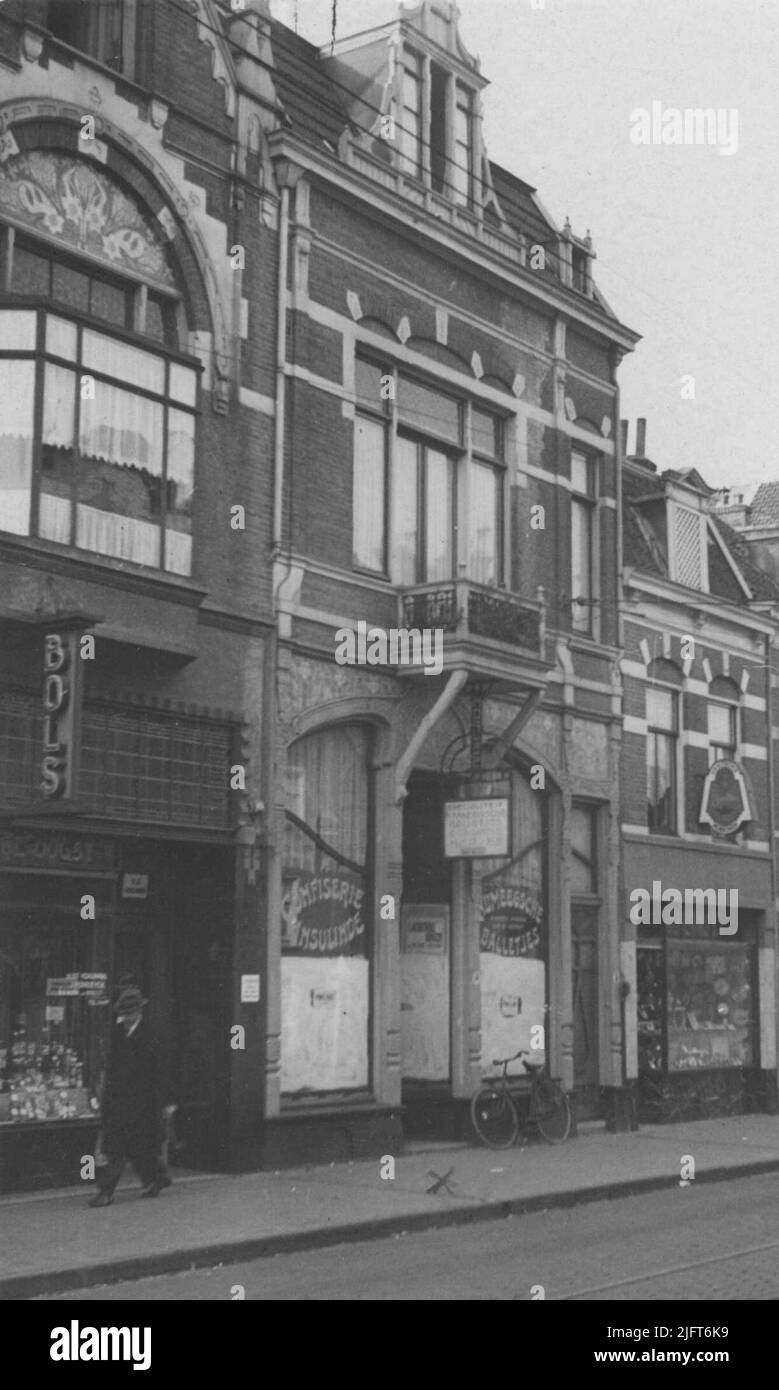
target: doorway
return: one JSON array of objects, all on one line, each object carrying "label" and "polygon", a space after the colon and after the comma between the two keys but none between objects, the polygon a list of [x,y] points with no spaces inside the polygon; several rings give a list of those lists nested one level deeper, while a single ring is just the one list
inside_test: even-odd
[{"label": "doorway", "polygon": [[598,1001],[598,907],[572,904],[571,913],[573,988],[574,1107],[576,1118],[580,1120],[600,1117]]},{"label": "doorway", "polygon": [[412,773],[404,806],[403,837],[403,888],[400,941],[401,1026],[401,1060],[404,1089],[450,1083],[451,1070],[450,1034],[451,964],[451,867],[443,852],[443,808],[447,795],[447,779],[434,774]]}]

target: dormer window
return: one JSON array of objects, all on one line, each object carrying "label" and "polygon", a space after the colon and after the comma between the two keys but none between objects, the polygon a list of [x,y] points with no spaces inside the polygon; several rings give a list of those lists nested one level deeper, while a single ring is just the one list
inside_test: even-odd
[{"label": "dormer window", "polygon": [[401,168],[405,175],[423,182],[436,193],[464,207],[472,207],[474,200],[474,109],[474,92],[443,65],[407,48],[403,57],[399,142]]},{"label": "dormer window", "polygon": [[583,294],[588,293],[588,284],[589,270],[588,257],[585,251],[575,246],[572,249],[572,283],[575,290]]},{"label": "dormer window", "polygon": [[467,207],[471,204],[473,193],[473,139],[472,94],[459,82],[456,91],[453,195],[456,201]]},{"label": "dormer window", "polygon": [[671,580],[692,589],[708,592],[707,520],[705,514],[699,510],[672,500],[669,504],[669,567]]},{"label": "dormer window", "polygon": [[399,136],[403,171],[410,177],[421,178],[423,167],[422,149],[423,145],[422,90],[421,60],[419,56],[407,51],[404,58],[402,113]]}]

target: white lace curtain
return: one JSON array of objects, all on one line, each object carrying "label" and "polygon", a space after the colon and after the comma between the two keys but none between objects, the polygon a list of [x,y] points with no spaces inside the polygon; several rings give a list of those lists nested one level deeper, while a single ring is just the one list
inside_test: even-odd
[{"label": "white lace curtain", "polygon": [[0,529],[23,535],[29,534],[32,460],[34,384],[34,363],[4,359],[0,361]]},{"label": "white lace curtain", "polygon": [[[367,853],[369,732],[362,725],[344,725],[325,730],[298,741],[289,751],[290,794],[288,798],[288,807],[330,846],[357,864],[365,865]],[[323,851],[298,828],[288,823],[286,868],[315,872],[323,857]]]}]

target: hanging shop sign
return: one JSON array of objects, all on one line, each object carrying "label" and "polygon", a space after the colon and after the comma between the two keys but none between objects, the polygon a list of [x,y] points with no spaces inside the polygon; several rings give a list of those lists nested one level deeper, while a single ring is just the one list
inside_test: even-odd
[{"label": "hanging shop sign", "polygon": [[312,956],[364,956],[366,952],[365,922],[363,915],[365,889],[364,876],[341,866],[329,872],[314,873],[301,870],[285,881],[282,899],[282,950],[285,955]]},{"label": "hanging shop sign", "polygon": [[43,638],[43,682],[42,699],[43,715],[42,778],[41,787],[45,800],[72,801],[76,796],[80,703],[80,659],[79,650],[80,630],[75,628],[47,631]]},{"label": "hanging shop sign", "polygon": [[710,767],[705,779],[699,816],[700,822],[708,824],[717,834],[726,835],[734,833],[742,823],[752,819],[749,795],[744,774],[739,764],[732,760],[723,759],[716,762]]},{"label": "hanging shop sign", "polygon": [[470,858],[503,857],[509,854],[510,834],[509,799],[501,797],[469,800],[448,801],[444,803],[444,852],[446,858]]}]

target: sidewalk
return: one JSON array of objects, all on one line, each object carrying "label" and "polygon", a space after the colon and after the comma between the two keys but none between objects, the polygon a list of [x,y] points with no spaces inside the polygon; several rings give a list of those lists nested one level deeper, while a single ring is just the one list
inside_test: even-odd
[{"label": "sidewalk", "polygon": [[[696,1181],[710,1181],[779,1169],[779,1116],[752,1115],[668,1126],[648,1126],[635,1133],[611,1135],[598,1126],[584,1126],[578,1138],[556,1148],[540,1144],[500,1151],[465,1146],[421,1145],[395,1159],[395,1180],[381,1179],[379,1159],[337,1165],[229,1176],[194,1174],[177,1175],[174,1187],[154,1201],[141,1200],[132,1181],[122,1187],[112,1208],[93,1210],[85,1206],[89,1188],[10,1196],[0,1201],[0,1298],[20,1298],[184,1269],[476,1220],[488,1220],[528,1211],[679,1185],[681,1156],[693,1155]],[[436,1192],[427,1191],[451,1169],[448,1183]]]}]

